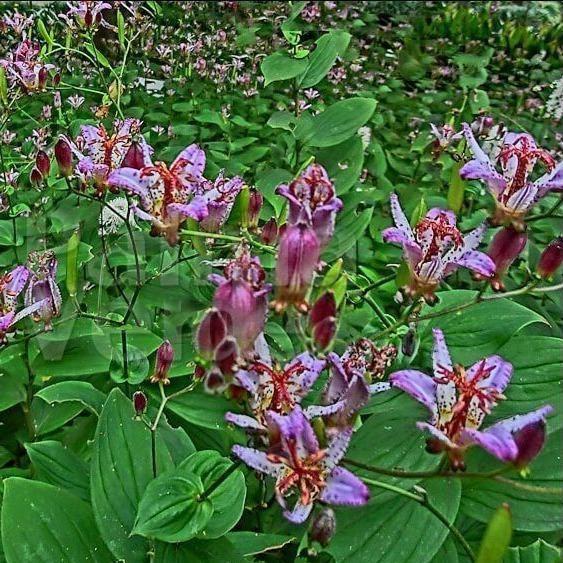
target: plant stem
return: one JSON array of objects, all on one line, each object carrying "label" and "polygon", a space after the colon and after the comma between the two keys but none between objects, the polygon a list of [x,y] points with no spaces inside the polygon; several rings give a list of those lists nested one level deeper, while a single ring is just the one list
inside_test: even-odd
[{"label": "plant stem", "polygon": [[237,460],[230,465],[216,480],[199,495],[198,499],[200,502],[206,499],[236,470],[239,466],[241,462]]}]

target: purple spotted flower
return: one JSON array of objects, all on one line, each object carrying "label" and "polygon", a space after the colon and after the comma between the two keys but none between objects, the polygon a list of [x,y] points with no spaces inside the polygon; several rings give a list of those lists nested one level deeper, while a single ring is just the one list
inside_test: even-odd
[{"label": "purple spotted flower", "polygon": [[107,2],[96,1],[92,0],[81,0],[83,1],[67,2],[69,9],[66,14],[62,14],[59,16],[66,21],[68,25],[72,27],[73,20],[77,22],[79,26],[89,28],[94,27],[100,24],[108,26],[102,16],[102,11],[112,8],[111,4]]},{"label": "purple spotted flower", "polygon": [[208,181],[203,182],[197,192],[206,199],[208,207],[208,215],[204,219],[200,221],[200,225],[203,230],[209,232],[218,232],[228,218],[234,204],[236,198],[244,185],[244,181],[239,177],[235,177],[231,179],[225,178],[222,171],[214,182]]},{"label": "purple spotted flower", "polygon": [[149,150],[144,150],[144,166],[139,169],[127,167],[120,168],[111,173],[108,179],[110,187],[125,189],[130,193],[139,197],[140,207],[135,206],[134,210],[140,218],[152,222],[154,235],[164,234],[171,246],[178,242],[178,230],[182,222],[189,217],[199,221],[205,219],[209,213],[206,198],[198,193],[204,180],[203,173],[205,166],[205,153],[194,143],[181,152],[170,167],[159,161],[153,164]]},{"label": "purple spotted flower", "polygon": [[50,70],[56,68],[51,64],[47,64],[41,61],[40,56],[40,45],[27,39],[19,44],[17,48],[6,56],[6,58],[0,59],[0,66],[4,67],[6,73],[6,77],[10,86],[17,87],[28,93],[40,91],[45,88],[48,76]]},{"label": "purple spotted flower", "polygon": [[[460,176],[465,179],[478,179],[484,181],[495,199],[496,209],[495,220],[497,224],[511,222],[520,229],[524,228],[524,217],[536,202],[550,192],[563,190],[563,161],[557,164],[551,155],[544,149],[537,146],[530,134],[509,132],[505,134],[502,145],[495,158],[488,155],[476,141],[469,125],[464,124],[463,131],[474,158],[464,165],[460,172]],[[542,162],[547,171],[533,182],[530,177],[538,161]]]},{"label": "purple spotted flower", "polygon": [[[233,446],[233,453],[252,468],[276,479],[275,490],[276,497],[283,510],[284,516],[293,523],[300,524],[308,518],[316,501],[340,505],[363,505],[368,502],[370,495],[369,490],[363,482],[351,472],[337,465],[344,455],[352,434],[351,428],[342,432],[331,440],[326,449],[321,449],[309,421],[300,408],[296,407],[290,414],[284,416],[274,413],[268,413],[270,432],[270,448],[267,452],[237,445]],[[292,506],[288,502],[288,498],[297,496]]]},{"label": "purple spotted flower", "polygon": [[410,281],[407,290],[410,295],[422,295],[428,300],[433,300],[435,291],[444,277],[448,276],[460,267],[465,267],[485,277],[490,277],[496,269],[491,258],[484,253],[476,250],[484,234],[486,228],[485,223],[463,237],[456,225],[456,218],[453,212],[436,208],[430,210],[424,218],[412,229],[402,210],[397,195],[391,194],[391,210],[396,227],[384,229],[382,236],[384,241],[402,245],[406,261],[410,271]]},{"label": "purple spotted flower", "polygon": [[525,445],[521,439],[522,431],[544,422],[552,407],[546,406],[524,415],[519,415],[496,423],[484,430],[479,430],[485,417],[499,401],[505,398],[503,393],[512,375],[512,365],[499,356],[495,355],[484,358],[466,370],[463,366],[452,364],[442,331],[434,328],[433,377],[414,369],[395,372],[390,378],[392,386],[402,389],[428,408],[431,414],[430,422],[419,422],[417,426],[431,435],[428,441],[428,451],[435,453],[446,451],[454,470],[466,468],[463,458],[467,448],[476,444],[504,462],[513,462],[519,464],[523,457],[531,457],[523,449]]},{"label": "purple spotted flower", "polygon": [[379,348],[372,342],[367,339],[361,339],[346,349],[343,355],[339,356],[333,352],[329,353],[327,357],[332,374],[323,396],[323,403],[329,405],[335,404],[341,407],[326,419],[327,427],[336,431],[353,425],[356,413],[367,404],[371,394],[387,391],[391,386],[386,382],[379,382],[371,384],[368,380],[383,377],[386,368],[390,365],[397,355],[397,350],[395,346],[389,345]]}]

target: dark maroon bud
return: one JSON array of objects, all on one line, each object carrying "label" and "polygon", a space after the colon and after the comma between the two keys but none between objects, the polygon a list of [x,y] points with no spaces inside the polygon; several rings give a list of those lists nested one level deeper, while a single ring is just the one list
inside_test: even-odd
[{"label": "dark maroon bud", "polygon": [[203,379],[205,376],[206,372],[205,367],[200,364],[197,364],[194,371],[194,379],[199,380]]},{"label": "dark maroon bud", "polygon": [[250,188],[250,193],[248,207],[248,227],[252,229],[257,227],[259,219],[261,209],[263,205],[263,197],[261,193],[254,188]]},{"label": "dark maroon bud", "polygon": [[36,187],[40,185],[43,181],[43,177],[40,171],[35,167],[34,166],[29,176],[31,184]]},{"label": "dark maroon bud", "polygon": [[145,394],[141,391],[136,391],[133,395],[133,403],[136,414],[140,416],[146,412],[147,408],[148,400]]},{"label": "dark maroon bud", "polygon": [[323,547],[328,546],[336,531],[336,519],[334,511],[330,508],[324,507],[314,519],[309,530],[309,540],[318,542]]},{"label": "dark maroon bud", "polygon": [[86,27],[91,27],[93,22],[93,16],[90,10],[88,9],[85,14],[84,19],[84,23]]},{"label": "dark maroon bud", "polygon": [[38,75],[38,85],[39,89],[43,89],[45,86],[48,74],[47,71],[46,67],[42,67],[39,71],[37,77]]},{"label": "dark maroon bud", "polygon": [[216,349],[214,360],[215,364],[223,375],[232,375],[236,369],[239,352],[236,341],[232,336],[227,336]]},{"label": "dark maroon bud", "polygon": [[491,286],[496,292],[505,289],[502,280],[503,275],[524,249],[528,238],[527,233],[517,231],[512,225],[501,229],[495,235],[491,243],[488,253],[495,264],[496,270],[491,282]]},{"label": "dark maroon bud", "polygon": [[145,165],[143,151],[141,145],[137,142],[133,142],[130,146],[121,164],[121,167],[127,167],[137,169],[142,169]]},{"label": "dark maroon bud", "polygon": [[518,467],[525,467],[539,454],[542,449],[546,439],[546,426],[545,421],[541,420],[529,424],[518,431],[514,435],[514,440],[518,448],[518,454],[513,463]]},{"label": "dark maroon bud", "polygon": [[261,233],[261,237],[262,241],[266,244],[271,245],[275,243],[278,237],[278,228],[276,220],[273,217],[266,222],[262,228]]},{"label": "dark maroon bud", "polygon": [[560,266],[563,261],[563,237],[560,236],[554,240],[546,247],[541,256],[537,268],[537,272],[542,278],[547,279],[552,277]]},{"label": "dark maroon bud", "polygon": [[35,162],[35,166],[39,171],[43,177],[48,176],[50,169],[50,159],[48,155],[44,151],[40,150],[36,156]]},{"label": "dark maroon bud", "polygon": [[410,357],[414,354],[416,347],[416,333],[414,329],[409,329],[405,335],[402,342],[402,352],[404,356]]},{"label": "dark maroon bud", "polygon": [[335,337],[337,326],[336,317],[329,317],[313,326],[312,333],[315,344],[321,349],[326,349]]},{"label": "dark maroon bud", "polygon": [[151,383],[158,383],[160,382],[166,385],[170,383],[168,376],[168,372],[173,361],[174,357],[174,349],[168,340],[165,340],[160,346],[157,351],[156,357],[155,370],[150,379]]},{"label": "dark maroon bud", "polygon": [[56,86],[60,83],[61,77],[60,73],[58,71],[54,76],[52,80],[53,85]]},{"label": "dark maroon bud", "polygon": [[319,297],[312,307],[309,314],[309,322],[311,327],[313,327],[322,321],[328,318],[336,318],[337,308],[333,291],[328,291]]},{"label": "dark maroon bud", "polygon": [[207,392],[215,393],[219,392],[223,390],[226,384],[225,378],[222,374],[217,368],[213,368],[206,376],[204,382],[204,387]]},{"label": "dark maroon bud", "polygon": [[205,315],[198,328],[196,336],[196,341],[198,350],[201,356],[209,360],[213,358],[214,352],[227,335],[227,326],[221,314],[217,309],[213,308]]},{"label": "dark maroon bud", "polygon": [[60,138],[57,142],[54,148],[55,158],[59,167],[59,171],[62,176],[67,177],[71,175],[73,171],[72,156],[72,151],[70,146],[68,142],[64,139]]}]

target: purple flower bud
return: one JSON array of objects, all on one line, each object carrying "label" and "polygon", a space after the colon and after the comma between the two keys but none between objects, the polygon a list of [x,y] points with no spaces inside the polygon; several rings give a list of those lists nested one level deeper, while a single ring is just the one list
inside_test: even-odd
[{"label": "purple flower bud", "polygon": [[41,91],[42,90],[44,89],[46,84],[48,73],[47,68],[43,66],[39,70],[37,75],[38,79],[38,87]]},{"label": "purple flower bud", "polygon": [[48,176],[50,169],[50,159],[48,155],[43,151],[39,150],[36,156],[35,162],[35,166],[39,171],[43,177]]},{"label": "purple flower bud", "polygon": [[136,391],[133,395],[133,403],[135,411],[137,416],[140,416],[146,412],[147,408],[148,400],[145,394],[141,391]]},{"label": "purple flower bud", "polygon": [[168,376],[168,372],[173,361],[174,357],[174,350],[171,344],[167,339],[160,346],[157,351],[156,358],[155,370],[150,379],[151,383],[156,383],[161,382],[166,385],[170,383]]},{"label": "purple flower bud", "polygon": [[40,171],[35,167],[34,166],[29,176],[31,184],[36,187],[40,185],[43,181],[43,177]]},{"label": "purple flower bud", "polygon": [[120,167],[123,168],[127,167],[139,170],[145,166],[144,152],[141,146],[138,142],[132,142],[124,157]]},{"label": "purple flower bud", "polygon": [[330,345],[336,334],[337,325],[335,317],[329,317],[313,326],[312,334],[315,344],[321,349],[326,349]]},{"label": "purple flower bud", "polygon": [[[60,72],[57,72],[54,76],[52,80],[53,86],[58,86],[61,80],[61,76]],[[60,93],[58,92],[56,92],[55,95],[58,93],[59,95],[59,100],[60,98]],[[60,106],[61,105],[57,106],[60,107]]]},{"label": "purple flower bud", "polygon": [[278,228],[276,220],[273,217],[266,222],[262,228],[261,233],[261,238],[264,243],[268,245],[271,245],[275,243],[278,237]]},{"label": "purple flower bud", "polygon": [[337,326],[336,317],[337,307],[333,292],[329,291],[323,294],[314,304],[309,314],[309,324],[312,332],[313,338],[319,348],[324,349],[328,347],[335,335]]},{"label": "purple flower bud", "polygon": [[540,452],[546,440],[546,425],[544,420],[538,420],[527,425],[514,434],[514,441],[518,448],[518,454],[513,463],[519,467],[526,467]]},{"label": "purple flower bud", "polygon": [[323,547],[327,547],[336,532],[336,519],[334,511],[331,508],[325,507],[319,513],[312,522],[309,532],[309,537],[311,541],[316,541]]},{"label": "purple flower bud", "polygon": [[226,337],[223,341],[217,348],[215,352],[214,362],[222,374],[227,376],[233,374],[236,370],[236,366],[239,355],[239,351],[236,340],[232,337]]},{"label": "purple flower bud", "polygon": [[212,359],[215,351],[219,345],[225,338],[228,332],[228,327],[223,317],[217,309],[211,309],[204,317],[198,328],[196,336],[197,348],[202,357],[208,360]]},{"label": "purple flower bud", "polygon": [[528,238],[527,233],[518,231],[512,226],[508,226],[503,228],[496,233],[491,243],[488,254],[495,264],[496,268],[495,274],[491,282],[493,289],[497,291],[504,289],[504,285],[502,282],[502,276],[524,249]]},{"label": "purple flower bud", "polygon": [[253,187],[250,191],[248,206],[247,217],[247,223],[249,228],[256,228],[258,224],[261,209],[263,205],[263,197],[261,193]]},{"label": "purple flower bud", "polygon": [[540,276],[545,279],[552,277],[563,261],[563,237],[560,236],[552,241],[544,250],[541,256],[537,267],[537,271]]},{"label": "purple flower bud", "polygon": [[416,334],[415,330],[409,329],[405,335],[402,342],[402,351],[403,355],[409,357],[413,355],[415,351],[416,347]]},{"label": "purple flower bud", "polygon": [[305,296],[310,285],[319,260],[320,250],[319,242],[314,231],[304,223],[299,223],[295,225],[287,225],[280,239],[278,258],[276,268],[276,288],[277,292],[275,308],[278,313],[290,305],[295,305],[299,310],[306,312],[308,307],[305,300]]},{"label": "purple flower bud", "polygon": [[65,177],[67,177],[71,175],[73,171],[72,158],[72,151],[69,143],[63,138],[59,139],[54,148],[55,157],[59,168],[60,174]]}]

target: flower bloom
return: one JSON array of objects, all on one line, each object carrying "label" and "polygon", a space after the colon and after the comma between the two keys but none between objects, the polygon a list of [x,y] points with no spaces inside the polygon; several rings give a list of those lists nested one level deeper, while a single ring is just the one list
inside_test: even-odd
[{"label": "flower bloom", "polygon": [[11,86],[18,86],[26,92],[30,93],[42,90],[45,88],[48,75],[48,71],[55,68],[53,64],[45,64],[39,59],[40,49],[39,44],[35,43],[28,39],[20,43],[18,47],[4,59],[0,59],[0,65],[4,67],[6,71],[7,80]]},{"label": "flower bloom", "polygon": [[[102,123],[98,126],[86,125],[81,127],[81,132],[75,143],[64,137],[60,140],[67,143],[78,160],[76,171],[79,178],[85,183],[93,183],[100,194],[108,187],[110,173],[121,166],[134,140],[140,129],[141,123],[138,119],[128,118],[122,121],[117,119],[114,124],[114,132],[110,135]],[[148,159],[150,152],[150,146],[144,144]]]},{"label": "flower bloom", "polygon": [[430,210],[425,217],[412,229],[400,206],[399,200],[395,194],[391,194],[391,210],[396,227],[387,228],[382,232],[383,241],[402,245],[410,273],[410,281],[407,291],[412,295],[422,295],[428,300],[434,300],[433,295],[443,278],[451,274],[460,267],[465,267],[485,277],[491,277],[495,270],[494,264],[489,256],[476,250],[484,234],[486,228],[485,223],[463,237],[456,225],[456,218],[453,212],[436,208]]},{"label": "flower bloom", "polygon": [[[321,449],[309,421],[298,406],[289,414],[284,416],[273,413],[268,414],[270,433],[270,449],[266,452],[238,445],[233,446],[233,453],[252,468],[276,479],[275,492],[277,500],[284,510],[283,514],[290,521],[297,524],[304,522],[309,516],[316,501],[340,505],[365,505],[370,497],[369,490],[363,482],[351,472],[337,465],[344,455],[351,437],[352,430],[343,431],[330,442],[326,449]],[[293,493],[297,493],[297,499],[292,508],[288,505],[287,500]]]},{"label": "flower bloom", "polygon": [[142,219],[151,221],[154,235],[165,234],[170,246],[178,243],[178,230],[182,222],[189,216],[199,222],[207,217],[209,213],[207,203],[204,197],[196,194],[204,180],[202,175],[205,165],[205,156],[203,151],[195,144],[189,146],[180,153],[169,168],[164,162],[152,162],[148,146],[145,142],[144,165],[139,169],[125,167],[116,169],[109,175],[108,182],[110,187],[123,189],[139,197],[140,207],[135,206],[134,211]]},{"label": "flower bloom", "polygon": [[67,2],[69,9],[67,13],[60,16],[66,21],[68,25],[71,25],[73,19],[82,27],[90,28],[100,24],[107,26],[107,23],[103,19],[101,11],[112,8],[111,3],[89,0],[85,0],[70,3],[72,2]]},{"label": "flower bloom", "polygon": [[499,356],[495,355],[484,358],[466,370],[463,366],[452,364],[442,331],[434,328],[433,377],[416,370],[402,370],[391,375],[390,380],[392,386],[402,389],[428,408],[431,414],[430,421],[416,423],[419,428],[430,433],[431,437],[428,441],[428,450],[434,453],[446,451],[453,469],[465,469],[464,454],[468,447],[477,444],[502,461],[520,463],[525,456],[529,462],[529,452],[524,452],[520,433],[539,422],[544,422],[552,407],[546,406],[524,415],[519,415],[496,423],[483,431],[479,430],[485,417],[499,401],[505,398],[503,393],[512,375],[512,365]]},{"label": "flower bloom", "polygon": [[[478,179],[484,181],[495,200],[496,208],[495,221],[499,224],[511,221],[518,229],[523,229],[524,217],[536,202],[551,191],[559,191],[563,189],[563,161],[557,164],[547,151],[537,146],[530,134],[509,132],[505,134],[500,150],[494,159],[490,158],[477,143],[469,126],[464,124],[463,131],[474,158],[464,165],[460,171],[460,176],[465,179]],[[534,181],[529,178],[539,160],[546,166],[547,172]],[[501,171],[496,170],[499,164]]]},{"label": "flower bloom", "polygon": [[34,251],[28,255],[28,263],[29,277],[27,287],[25,294],[25,303],[26,307],[36,307],[33,313],[33,319],[37,322],[42,320],[46,331],[52,330],[52,318],[60,315],[62,299],[56,280],[56,275],[58,264],[55,254],[51,251],[40,252]]},{"label": "flower bloom", "polygon": [[209,232],[218,232],[228,218],[234,204],[236,198],[244,185],[244,181],[239,177],[235,177],[231,179],[225,178],[222,171],[214,182],[205,180],[195,192],[206,200],[208,209],[208,215],[200,221],[200,225],[203,230]]}]

